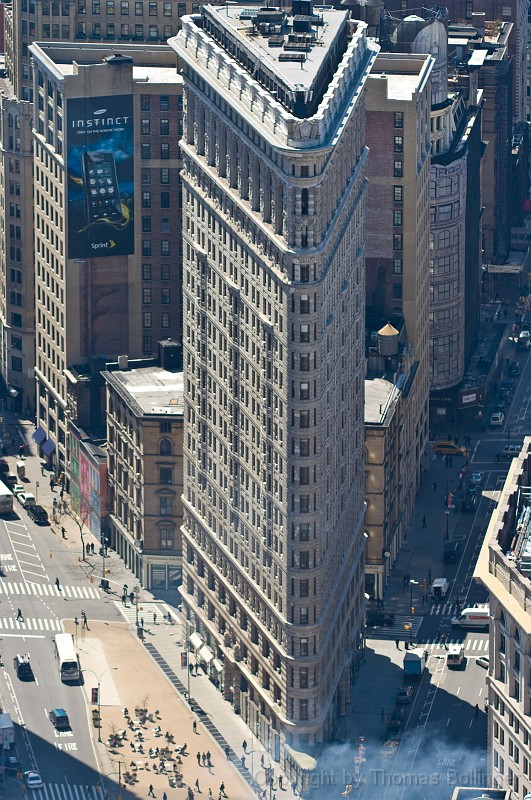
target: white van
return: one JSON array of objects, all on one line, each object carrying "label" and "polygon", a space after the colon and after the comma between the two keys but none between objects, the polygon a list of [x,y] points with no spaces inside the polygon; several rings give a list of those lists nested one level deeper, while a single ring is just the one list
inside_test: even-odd
[{"label": "white van", "polygon": [[465,655],[465,649],[463,644],[453,644],[449,646],[447,657],[447,664],[449,668],[458,667],[462,665],[464,661]]},{"label": "white van", "polygon": [[431,593],[432,597],[435,602],[439,602],[445,597],[447,593],[449,588],[449,584],[446,578],[436,578],[433,582],[431,588]]},{"label": "white van", "polygon": [[466,608],[460,613],[458,617],[453,617],[451,623],[453,627],[480,628],[488,628],[490,620],[489,607],[488,605],[474,605],[476,606]]}]

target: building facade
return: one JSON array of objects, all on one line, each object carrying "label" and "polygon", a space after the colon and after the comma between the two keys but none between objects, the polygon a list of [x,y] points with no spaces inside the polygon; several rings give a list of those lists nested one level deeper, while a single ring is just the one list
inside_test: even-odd
[{"label": "building facade", "polygon": [[33,252],[33,225],[32,204],[28,205],[24,199],[33,195],[33,165],[32,104],[16,99],[8,80],[3,79],[2,83],[2,96],[0,100],[0,233],[0,373],[4,381],[10,406],[20,412],[33,412],[35,407],[34,353],[35,308],[35,292]]},{"label": "building facade", "polygon": [[489,785],[511,792],[513,798],[525,798],[531,791],[531,762],[530,758],[531,724],[531,495],[531,437],[526,437],[520,455],[512,461],[509,472],[487,530],[474,575],[488,590],[490,598],[489,667],[487,680],[488,698],[488,757]]},{"label": "building facade", "polygon": [[[131,357],[152,354],[159,340],[168,337],[180,338],[181,322],[180,282],[180,152],[178,142],[181,130],[182,84],[170,49],[162,46],[122,47],[60,44],[31,46],[35,65],[34,159],[35,163],[36,353],[37,421],[56,448],[50,459],[59,471],[68,470],[66,444],[68,418],[91,430],[101,424],[104,392],[100,373],[107,363],[123,353]],[[104,182],[109,189],[110,199],[98,200],[98,192],[105,194]],[[97,130],[105,113],[103,133]]]},{"label": "building facade", "polygon": [[107,394],[107,463],[109,483],[109,542],[139,580],[140,585],[154,592],[170,590],[176,592],[181,582],[182,558],[181,534],[183,473],[182,468],[183,438],[183,374],[158,366],[129,366],[128,362],[122,361],[103,373]]},{"label": "building facade", "polygon": [[[180,35],[172,42],[182,63],[185,83],[185,117],[183,150],[185,450],[182,600],[188,619],[222,663],[225,695],[299,786],[303,768],[297,752],[333,735],[350,695],[350,670],[362,647],[364,566],[363,414],[365,273],[363,228],[367,153],[364,132],[364,86],[378,49],[344,11],[321,10],[314,15],[311,3],[294,3],[292,16],[279,9],[203,8],[201,22],[184,18]],[[305,40],[304,52],[298,50],[298,35]]]}]

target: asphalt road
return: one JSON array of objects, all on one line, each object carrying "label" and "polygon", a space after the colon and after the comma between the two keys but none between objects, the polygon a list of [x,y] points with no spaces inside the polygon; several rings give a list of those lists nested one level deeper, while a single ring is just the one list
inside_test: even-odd
[{"label": "asphalt road", "polygon": [[[97,585],[88,582],[71,553],[63,547],[50,527],[35,525],[16,501],[13,519],[0,521],[0,560],[3,576],[0,580],[0,645],[4,667],[0,674],[0,686],[4,709],[10,713],[16,726],[16,745],[24,769],[38,769],[46,787],[31,792],[35,800],[63,800],[64,796],[75,800],[93,800],[99,796],[95,787],[99,786],[100,778],[93,746],[91,724],[83,690],[80,685],[66,684],[61,681],[53,648],[53,636],[62,630],[61,620],[81,617],[81,610],[85,611],[89,621],[96,618],[114,620],[119,618],[112,599],[106,596]],[[34,681],[20,681],[12,665],[16,653],[29,653],[34,674]],[[59,732],[55,730],[48,717],[50,708],[61,707],[67,711],[72,730]],[[13,776],[6,779],[7,797],[18,796],[20,785]],[[24,621],[16,620],[18,609],[23,613]],[[59,587],[54,583],[58,577]]]}]

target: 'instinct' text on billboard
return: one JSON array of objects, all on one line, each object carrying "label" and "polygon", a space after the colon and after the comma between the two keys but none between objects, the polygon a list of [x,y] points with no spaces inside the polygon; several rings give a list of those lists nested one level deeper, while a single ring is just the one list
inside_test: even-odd
[{"label": "'instinct' text on billboard", "polygon": [[74,98],[67,101],[68,234],[68,258],[87,258],[126,255],[134,253],[134,145],[133,98],[129,95],[107,97]]}]

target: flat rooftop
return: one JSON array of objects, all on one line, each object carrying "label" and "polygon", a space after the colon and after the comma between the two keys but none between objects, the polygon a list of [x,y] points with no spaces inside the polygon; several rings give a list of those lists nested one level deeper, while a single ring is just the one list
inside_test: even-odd
[{"label": "flat rooftop", "polygon": [[392,100],[410,102],[417,92],[420,92],[431,71],[431,66],[427,55],[388,53],[381,53],[377,56],[368,80],[385,80],[387,85],[387,99]]},{"label": "flat rooftop", "polygon": [[156,366],[128,370],[104,371],[103,375],[105,379],[121,396],[126,403],[131,406],[136,413],[143,416],[152,415],[156,416],[165,415],[182,417],[184,412],[184,385],[182,372],[171,372]]},{"label": "flat rooftop", "polygon": [[365,396],[364,419],[365,424],[380,425],[384,425],[388,424],[393,415],[389,412],[394,409],[394,403],[399,394],[399,389],[393,384],[383,378],[365,379]]},{"label": "flat rooftop", "polygon": [[216,6],[206,5],[202,8],[204,30],[231,56],[283,104],[290,107],[283,93],[294,96],[303,92],[307,101],[315,109],[319,103],[348,45],[347,30],[348,12],[306,2],[305,9],[308,13],[298,13],[295,4],[295,13],[291,14],[280,8],[237,5]]}]

